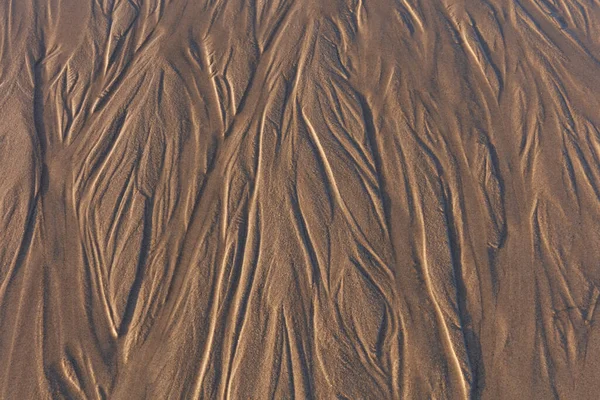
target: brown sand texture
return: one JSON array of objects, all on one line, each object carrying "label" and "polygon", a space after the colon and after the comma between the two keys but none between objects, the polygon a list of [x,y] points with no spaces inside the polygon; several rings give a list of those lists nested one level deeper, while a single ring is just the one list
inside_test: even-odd
[{"label": "brown sand texture", "polygon": [[0,0],[0,399],[516,399],[600,399],[600,121],[600,0]]}]

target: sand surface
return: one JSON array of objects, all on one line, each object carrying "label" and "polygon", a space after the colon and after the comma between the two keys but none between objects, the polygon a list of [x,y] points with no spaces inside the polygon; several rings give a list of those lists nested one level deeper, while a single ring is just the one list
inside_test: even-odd
[{"label": "sand surface", "polygon": [[600,2],[596,0],[0,0],[0,399],[598,399],[600,395],[600,82]]}]

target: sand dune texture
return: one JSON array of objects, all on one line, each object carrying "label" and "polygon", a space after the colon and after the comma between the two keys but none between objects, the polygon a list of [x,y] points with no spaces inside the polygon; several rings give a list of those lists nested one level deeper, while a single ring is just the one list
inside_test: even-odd
[{"label": "sand dune texture", "polygon": [[600,394],[600,332],[598,327],[600,288],[600,2],[592,0],[0,0],[0,399],[597,399]]}]

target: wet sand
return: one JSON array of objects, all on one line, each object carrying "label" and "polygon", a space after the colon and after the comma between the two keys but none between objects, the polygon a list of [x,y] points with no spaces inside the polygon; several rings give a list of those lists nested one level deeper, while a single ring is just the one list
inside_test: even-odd
[{"label": "wet sand", "polygon": [[1,0],[0,13],[0,399],[597,399],[600,392],[600,334],[597,323],[600,292],[600,2],[589,0]]}]

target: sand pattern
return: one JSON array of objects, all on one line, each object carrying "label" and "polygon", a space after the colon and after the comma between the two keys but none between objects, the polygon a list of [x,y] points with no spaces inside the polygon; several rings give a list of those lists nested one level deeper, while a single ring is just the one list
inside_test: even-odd
[{"label": "sand pattern", "polygon": [[0,9],[0,399],[597,399],[600,392],[600,336],[597,325],[600,281],[600,2],[591,0],[1,0]]}]

